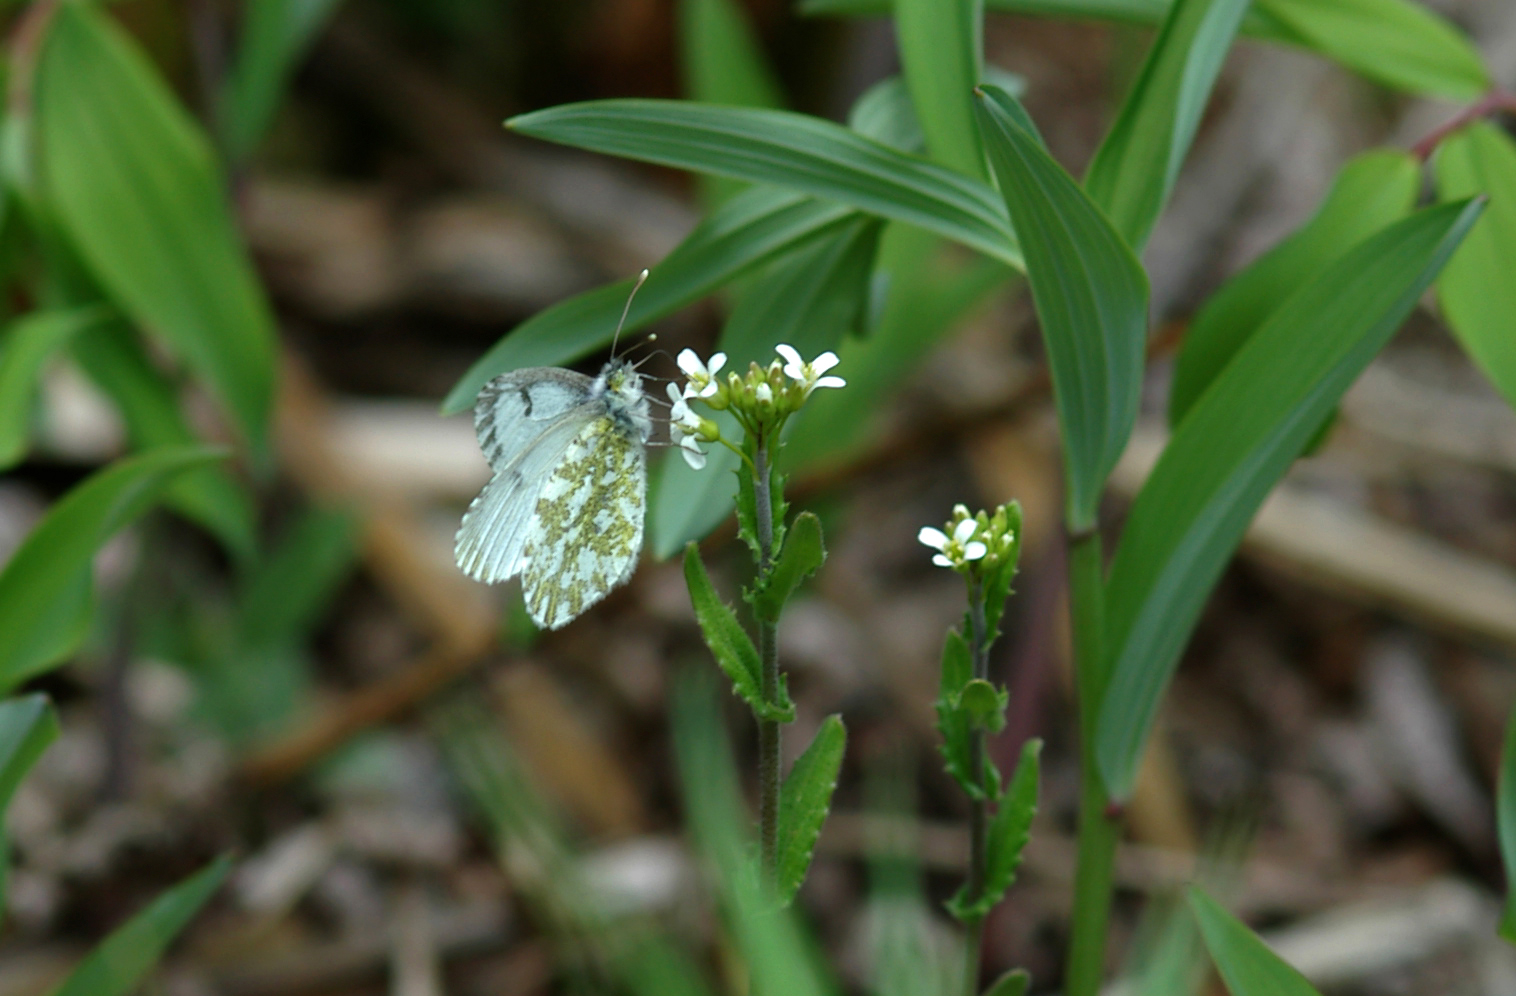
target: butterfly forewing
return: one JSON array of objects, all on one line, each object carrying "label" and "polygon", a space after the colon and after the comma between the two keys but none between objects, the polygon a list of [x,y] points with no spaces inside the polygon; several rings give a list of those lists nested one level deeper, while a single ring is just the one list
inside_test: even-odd
[{"label": "butterfly forewing", "polygon": [[492,469],[498,472],[532,445],[551,425],[588,400],[592,378],[574,371],[550,367],[538,367],[514,371],[494,378],[482,390],[475,404],[475,427],[479,444]]},{"label": "butterfly forewing", "polygon": [[642,544],[645,507],[645,454],[642,439],[635,439],[611,417],[604,415],[593,418],[575,437],[539,494],[526,538],[522,579],[528,613],[539,626],[555,630],[580,614],[630,577]]}]

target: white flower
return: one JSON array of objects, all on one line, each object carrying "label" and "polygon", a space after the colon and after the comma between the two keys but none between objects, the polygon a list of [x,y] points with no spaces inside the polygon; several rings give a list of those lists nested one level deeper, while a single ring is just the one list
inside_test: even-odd
[{"label": "white flower", "polygon": [[983,558],[988,551],[986,545],[981,542],[971,540],[977,529],[977,522],[973,519],[964,519],[954,529],[953,537],[954,541],[962,550],[963,559],[970,561]]},{"label": "white flower", "polygon": [[669,429],[671,441],[681,449],[681,455],[692,468],[698,470],[704,467],[706,460],[705,453],[698,446],[703,419],[689,408],[687,400],[681,393],[677,384],[671,383],[666,386],[671,405],[669,415]]},{"label": "white flower", "polygon": [[845,380],[836,376],[822,376],[829,370],[837,365],[839,361],[835,353],[828,351],[823,353],[810,363],[805,363],[795,348],[787,344],[779,344],[774,348],[786,362],[782,370],[788,377],[802,386],[802,396],[806,397],[818,387],[845,387]]},{"label": "white flower", "polygon": [[982,559],[989,551],[984,543],[972,539],[977,529],[977,522],[972,519],[964,519],[955,526],[951,536],[933,527],[923,527],[918,534],[918,541],[937,551],[931,560],[935,565],[952,568],[966,562]]},{"label": "white flower", "polygon": [[688,384],[682,393],[685,398],[694,397],[707,398],[712,396],[718,391],[716,376],[727,360],[726,354],[719,352],[713,355],[708,364],[702,362],[693,350],[686,348],[679,353],[675,361],[688,378]]},{"label": "white flower", "polygon": [[952,568],[953,562],[945,554],[951,541],[948,536],[938,529],[931,527],[923,527],[918,534],[918,542],[938,551],[932,558],[934,565]]},{"label": "white flower", "polygon": [[701,470],[706,464],[706,454],[699,448],[696,438],[692,436],[684,436],[678,441],[681,455],[692,469]]}]

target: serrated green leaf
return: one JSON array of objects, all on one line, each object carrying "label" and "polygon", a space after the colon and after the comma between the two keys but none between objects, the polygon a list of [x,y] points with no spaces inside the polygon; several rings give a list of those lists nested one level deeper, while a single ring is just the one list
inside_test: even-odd
[{"label": "serrated green leaf", "polygon": [[1031,975],[1025,969],[1016,969],[1005,973],[996,980],[989,988],[985,990],[983,996],[1025,996],[1031,982]]},{"label": "serrated green leaf", "polygon": [[[650,269],[648,279],[631,303],[622,334],[634,332],[708,295],[740,275],[858,216],[850,209],[786,191],[758,188],[744,192],[712,213],[669,256]],[[609,344],[634,282],[627,279],[572,297],[535,315],[501,340],[467,371],[442,404],[443,414],[454,414],[471,408],[484,384],[501,373],[522,367],[565,364]]]},{"label": "serrated green leaf", "polygon": [[972,654],[964,637],[957,629],[950,629],[945,639],[941,660],[940,689],[939,699],[956,705],[964,688],[972,678]]},{"label": "serrated green leaf", "polygon": [[1247,343],[1182,422],[1132,507],[1111,567],[1107,587],[1105,645],[1110,679],[1098,712],[1096,739],[1100,769],[1112,799],[1129,795],[1157,707],[1206,598],[1259,506],[1351,383],[1391,337],[1477,219],[1482,205],[1471,202],[1426,209],[1368,239],[1292,296]]},{"label": "serrated green leaf", "polygon": [[693,542],[686,547],[684,572],[693,607],[705,641],[722,670],[732,682],[734,694],[746,701],[758,718],[788,723],[794,719],[794,707],[781,687],[779,702],[771,704],[764,701],[761,683],[761,662],[756,648],[729,606],[722,601],[711,582]]},{"label": "serrated green leaf", "polygon": [[[1313,51],[1386,86],[1405,91],[1468,100],[1489,87],[1488,77],[1471,42],[1440,16],[1414,0],[1256,0],[1242,21],[1241,32],[1252,38]],[[1022,15],[1117,22],[1143,26],[1159,26],[1172,7],[1168,0],[986,0],[987,11]],[[801,0],[800,12],[809,15],[857,16],[889,14],[892,0]]]},{"label": "serrated green leaf", "polygon": [[1034,137],[1021,128],[1014,98],[994,87],[984,87],[978,105],[985,145],[1015,225],[1024,235],[1027,274],[1049,359],[1065,455],[1067,521],[1072,530],[1086,529],[1093,523],[1105,480],[1124,449],[1135,422],[1141,390],[1147,328],[1148,282],[1140,264],[1095,204]]},{"label": "serrated green leaf", "polygon": [[88,955],[60,986],[52,992],[52,996],[127,996],[136,991],[168,946],[219,887],[231,868],[230,858],[221,857],[199,872],[170,889],[111,935]]},{"label": "serrated green leaf", "polygon": [[90,476],[56,503],[22,543],[0,573],[0,689],[7,689],[50,668],[73,651],[83,636],[88,620],[92,558],[112,535],[162,499],[165,488],[178,474],[220,458],[223,453],[203,447],[166,447],[120,461]]},{"label": "serrated green leaf", "polygon": [[1031,739],[1024,745],[1011,783],[999,801],[995,816],[987,832],[987,855],[984,890],[976,900],[969,897],[967,884],[949,901],[948,908],[955,918],[967,923],[982,920],[999,903],[1014,880],[1030,837],[1031,825],[1037,811],[1040,780],[1041,740]]},{"label": "serrated green leaf", "polygon": [[275,325],[228,209],[226,187],[208,141],[134,43],[100,11],[85,3],[60,6],[49,28],[35,78],[35,121],[42,192],[53,214],[91,273],[121,310],[177,354],[210,385],[253,450],[261,453],[266,445],[275,374]]},{"label": "serrated green leaf", "polygon": [[12,322],[0,334],[0,470],[9,469],[26,456],[33,405],[41,374],[49,359],[74,336],[105,318],[109,311],[98,306],[32,312]]},{"label": "serrated green leaf", "polygon": [[1359,155],[1344,166],[1312,219],[1240,273],[1207,301],[1187,330],[1176,364],[1169,398],[1169,423],[1176,427],[1193,404],[1249,338],[1296,290],[1371,234],[1409,214],[1420,188],[1420,166],[1408,152],[1383,148]]},{"label": "serrated green leaf", "polygon": [[[86,330],[75,338],[71,351],[73,359],[116,406],[126,424],[127,435],[134,450],[144,451],[164,446],[193,445],[200,442],[186,420],[175,385],[152,363],[135,333],[118,321]],[[256,511],[250,494],[223,466],[209,465],[180,474],[166,491],[165,504],[210,532],[243,561],[251,560],[256,546]]]},{"label": "serrated green leaf", "polygon": [[997,688],[985,679],[971,679],[963,688],[958,697],[959,706],[967,716],[971,728],[977,728],[992,734],[997,733],[1005,727],[1004,711],[1008,703],[1008,693]]},{"label": "serrated green leaf", "polygon": [[963,174],[987,180],[984,156],[974,118],[972,91],[981,81],[983,57],[983,0],[895,0],[894,11],[897,44],[905,78],[931,158]]},{"label": "serrated green leaf", "polygon": [[781,789],[776,867],[779,896],[783,903],[791,901],[805,879],[819,837],[830,808],[845,750],[846,732],[840,716],[833,714],[824,720],[811,744],[795,762]]},{"label": "serrated green leaf", "polygon": [[1497,826],[1500,851],[1507,881],[1507,892],[1503,914],[1499,927],[1499,936],[1516,945],[1516,890],[1510,883],[1516,882],[1516,709],[1508,719],[1498,774],[1496,794]]},{"label": "serrated green leaf", "polygon": [[1250,0],[1178,0],[1170,11],[1119,114],[1091,162],[1084,187],[1129,245],[1141,252],[1171,192],[1194,137],[1213,86]]},{"label": "serrated green leaf", "polygon": [[1317,990],[1297,971],[1272,951],[1250,930],[1197,888],[1189,889],[1189,905],[1198,923],[1207,948],[1232,996],[1320,996]]},{"label": "serrated green leaf", "polygon": [[1466,350],[1512,406],[1516,404],[1516,282],[1511,279],[1512,260],[1516,260],[1516,141],[1493,124],[1479,122],[1445,139],[1436,152],[1434,171],[1439,198],[1447,202],[1481,194],[1489,196],[1489,208],[1444,270],[1436,286],[1443,315]]},{"label": "serrated green leaf", "polygon": [[245,5],[236,57],[226,79],[218,109],[219,126],[228,158],[236,164],[249,158],[261,140],[273,118],[295,67],[341,0],[260,0]]},{"label": "serrated green leaf", "polygon": [[1021,268],[1021,254],[999,198],[986,184],[876,142],[830,121],[796,113],[766,109],[717,107],[677,101],[625,99],[562,105],[511,119],[507,126],[524,134],[584,149],[704,173],[784,187],[840,203],[886,218],[911,223],[970,247],[1015,268]]},{"label": "serrated green leaf", "polygon": [[784,607],[797,587],[821,567],[826,557],[820,521],[812,512],[800,513],[791,525],[785,542],[766,586],[755,594],[754,607],[759,617],[777,623]]}]

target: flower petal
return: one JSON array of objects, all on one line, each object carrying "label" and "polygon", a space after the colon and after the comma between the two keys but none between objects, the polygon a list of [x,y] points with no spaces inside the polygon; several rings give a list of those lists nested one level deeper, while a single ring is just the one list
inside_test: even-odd
[{"label": "flower petal", "polygon": [[967,541],[975,534],[978,525],[975,519],[970,518],[962,520],[954,527],[953,534],[954,540],[959,543],[963,543]]},{"label": "flower petal", "polygon": [[711,358],[709,362],[708,369],[709,374],[713,377],[723,368],[727,361],[727,355],[723,352],[717,352]]},{"label": "flower petal", "polygon": [[685,348],[677,355],[676,362],[680,369],[690,376],[708,376],[707,369],[692,349]]},{"label": "flower petal", "polygon": [[940,553],[933,556],[932,560],[933,564],[937,566],[950,568],[954,566],[953,562],[943,554]]},{"label": "flower petal", "polygon": [[836,354],[831,351],[826,351],[817,357],[810,365],[815,375],[819,375],[823,374],[828,370],[836,366],[840,361]]},{"label": "flower petal", "polygon": [[966,543],[964,550],[964,559],[972,561],[982,559],[988,552],[986,545],[977,541]]},{"label": "flower petal", "polygon": [[826,376],[818,379],[813,386],[819,388],[838,388],[846,386],[846,382],[843,378],[836,376]]},{"label": "flower petal", "polygon": [[802,360],[798,352],[793,346],[783,343],[775,345],[775,351],[786,360],[788,364],[797,366],[802,365]]},{"label": "flower petal", "polygon": [[932,527],[923,527],[918,534],[918,541],[931,548],[941,551],[947,546],[949,539],[942,531]]}]

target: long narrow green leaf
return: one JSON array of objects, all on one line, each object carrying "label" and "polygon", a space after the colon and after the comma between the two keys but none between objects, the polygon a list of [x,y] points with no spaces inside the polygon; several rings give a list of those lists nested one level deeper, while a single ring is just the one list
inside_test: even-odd
[{"label": "long narrow green leaf", "polygon": [[1250,0],[1177,0],[1162,27],[1117,119],[1091,162],[1085,184],[1091,198],[1107,212],[1116,228],[1133,247],[1141,251],[1167,201],[1192,142],[1215,81]]},{"label": "long narrow green leaf", "polygon": [[100,11],[86,4],[65,4],[56,11],[37,70],[35,115],[42,188],[58,221],[101,286],[138,326],[158,336],[211,385],[254,450],[261,452],[266,440],[273,393],[275,349],[274,322],[228,211],[225,186],[207,140],[133,42]]},{"label": "long narrow green leaf", "polygon": [[1345,391],[1398,328],[1477,219],[1483,204],[1467,202],[1426,209],[1366,240],[1286,302],[1235,357],[1182,422],[1134,504],[1113,561],[1108,582],[1106,645],[1111,678],[1099,707],[1096,738],[1099,765],[1111,797],[1121,800],[1130,792],[1161,699],[1204,602],[1259,506]]},{"label": "long narrow green leaf", "polygon": [[896,0],[894,7],[896,34],[904,75],[932,159],[966,175],[986,180],[984,157],[974,119],[972,91],[982,80],[983,55],[982,48],[983,0]]},{"label": "long narrow green leaf", "polygon": [[252,154],[269,126],[297,63],[341,0],[259,0],[245,5],[236,60],[226,80],[219,109],[220,128],[228,156],[235,163],[244,161]]},{"label": "long narrow green leaf", "polygon": [[688,102],[628,99],[596,101],[555,107],[510,119],[507,126],[524,134],[597,152],[797,190],[891,219],[910,222],[971,247],[1019,269],[1021,254],[999,198],[988,186],[940,166],[900,152],[823,119],[784,111],[706,106]]},{"label": "long narrow green leaf", "polygon": [[[1251,38],[1302,48],[1327,57],[1373,81],[1411,93],[1467,100],[1489,86],[1488,75],[1471,43],[1447,21],[1416,0],[1256,0],[1242,21],[1241,32]],[[985,0],[991,12],[1158,26],[1172,7],[1169,0]],[[802,14],[844,16],[887,15],[893,0],[801,0]]]},{"label": "long narrow green leaf", "polygon": [[986,86],[978,106],[985,145],[1015,226],[1022,234],[1028,276],[1049,359],[1064,448],[1067,485],[1066,513],[1070,529],[1084,529],[1093,524],[1104,482],[1125,447],[1135,422],[1140,395],[1147,325],[1148,283],[1140,264],[1106,218],[1035,137],[1020,125],[1024,115],[1008,93]]},{"label": "long narrow green leaf", "polygon": [[1380,149],[1361,154],[1344,167],[1312,219],[1234,278],[1207,301],[1187,330],[1175,367],[1169,402],[1169,422],[1176,427],[1196,400],[1255,331],[1298,288],[1369,235],[1410,213],[1420,188],[1420,166],[1412,156],[1400,150]]},{"label": "long narrow green leaf", "polygon": [[1193,887],[1189,893],[1189,902],[1208,949],[1232,996],[1320,996],[1317,990],[1296,970],[1276,955],[1250,930],[1199,889]]},{"label": "long narrow green leaf", "polygon": [[[787,342],[808,359],[839,346],[846,332],[857,325],[867,302],[870,275],[878,243],[880,222],[855,212],[850,219],[775,261],[748,286],[725,327],[719,344],[735,370],[745,369],[750,362],[766,363],[774,358],[773,346]],[[654,556],[669,557],[688,541],[703,538],[732,512],[736,486],[730,472],[737,468],[738,458],[723,447],[711,447],[707,465],[697,472],[673,455],[663,461],[653,493],[650,520]]]},{"label": "long narrow green leaf", "polygon": [[221,885],[231,867],[230,858],[221,857],[159,897],[124,925],[115,931],[86,958],[54,992],[51,996],[128,996],[136,990],[173,940]]},{"label": "long narrow green leaf", "polygon": [[1516,944],[1516,708],[1508,718],[1499,769],[1496,796],[1498,840],[1507,882],[1505,907],[1499,926],[1499,935],[1512,944]]},{"label": "long narrow green leaf", "polygon": [[[46,696],[35,694],[0,701],[0,817],[4,816],[16,788],[49,744],[57,738],[59,730],[56,714]],[[0,909],[3,909],[8,890],[9,856],[5,841],[0,837]]]},{"label": "long narrow green leaf", "polygon": [[780,804],[776,864],[779,898],[787,904],[798,891],[810,866],[816,844],[830,809],[846,746],[846,730],[839,715],[830,715],[823,721],[813,741],[795,762],[782,787]]},{"label": "long narrow green leaf", "polygon": [[1489,209],[1440,276],[1437,288],[1442,314],[1462,344],[1511,405],[1516,406],[1516,281],[1512,281],[1512,265],[1516,258],[1516,143],[1496,126],[1480,122],[1447,138],[1437,150],[1434,166],[1439,197],[1449,201],[1484,193],[1489,197]]},{"label": "long narrow green leaf", "polygon": [[107,308],[86,308],[35,311],[11,323],[0,335],[0,470],[8,469],[23,459],[26,453],[32,412],[36,391],[43,368],[56,351],[81,331],[102,320],[108,313]]},{"label": "long narrow green leaf", "polygon": [[[760,188],[745,192],[711,214],[668,257],[650,269],[648,279],[631,303],[623,333],[634,331],[708,295],[746,271],[856,218],[857,212],[794,193]],[[469,410],[483,385],[502,372],[528,366],[565,364],[609,343],[633,283],[628,279],[571,298],[537,314],[513,330],[468,370],[443,403],[444,415]]]},{"label": "long narrow green leaf", "polygon": [[[779,108],[785,105],[779,85],[741,6],[734,0],[680,0],[680,49],[686,93],[694,100],[706,103],[739,106]],[[700,185],[706,207],[714,207],[724,203],[747,185],[724,177],[702,176]]]},{"label": "long narrow green leaf", "polygon": [[[201,442],[187,421],[176,388],[148,357],[138,336],[122,322],[112,322],[86,330],[72,342],[72,358],[113,401],[124,421],[132,448],[140,451],[165,446],[192,445]],[[256,513],[250,493],[221,465],[207,465],[183,473],[170,484],[164,503],[219,538],[226,547],[245,561],[252,557],[256,543]]]},{"label": "long narrow green leaf", "polygon": [[59,500],[11,557],[0,574],[0,689],[7,689],[45,670],[69,654],[81,639],[88,620],[91,560],[96,552],[112,535],[160,500],[168,484],[180,473],[221,457],[221,452],[202,447],[167,447],[128,458],[92,475]]},{"label": "long narrow green leaf", "polygon": [[1281,27],[1284,39],[1333,59],[1368,78],[1406,92],[1441,96],[1457,100],[1471,100],[1487,90],[1492,83],[1477,51],[1460,31],[1425,5],[1404,0],[1259,0],[1260,10]]}]

